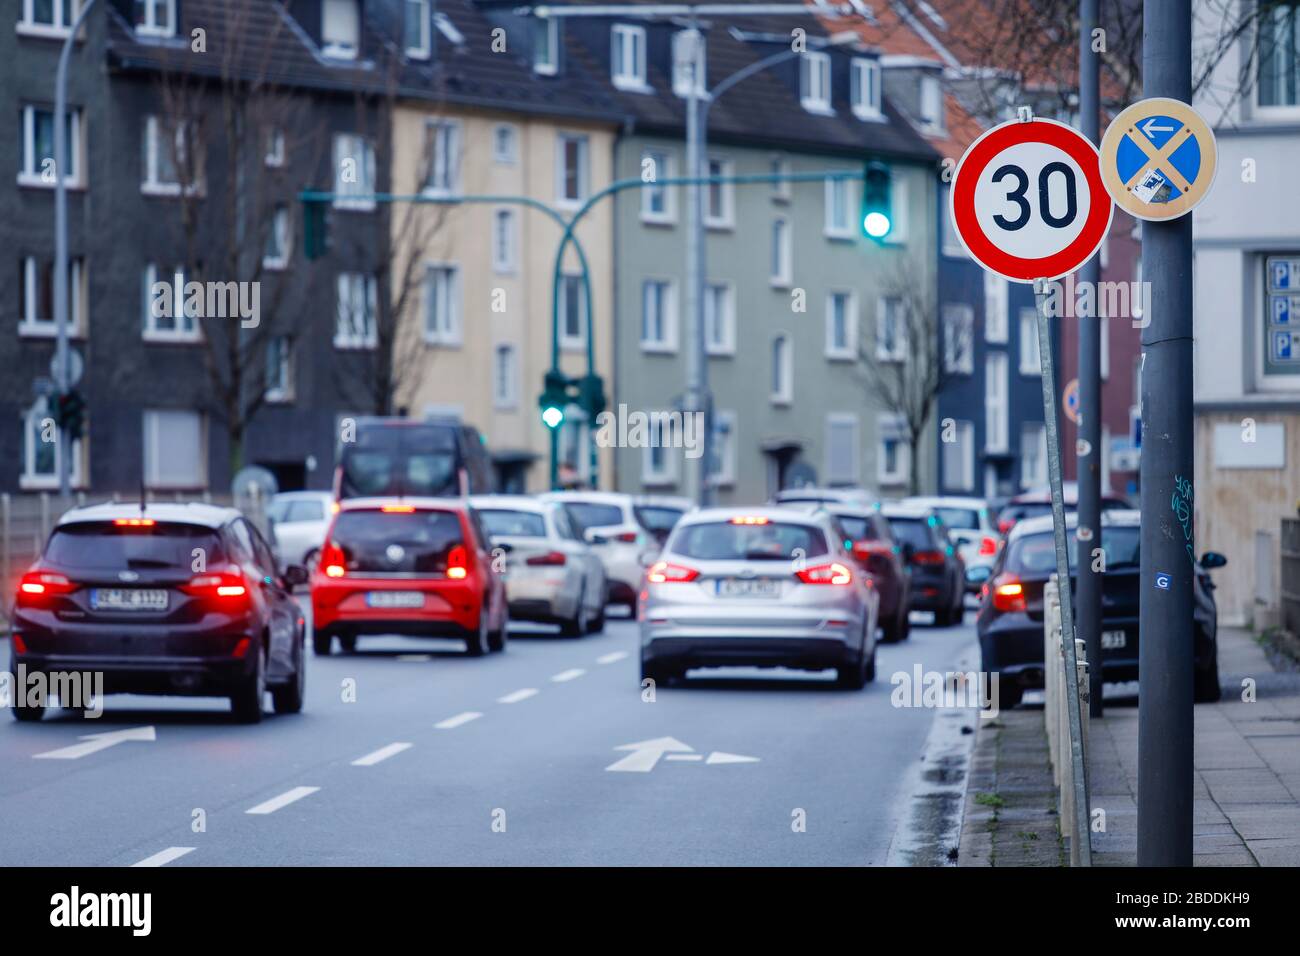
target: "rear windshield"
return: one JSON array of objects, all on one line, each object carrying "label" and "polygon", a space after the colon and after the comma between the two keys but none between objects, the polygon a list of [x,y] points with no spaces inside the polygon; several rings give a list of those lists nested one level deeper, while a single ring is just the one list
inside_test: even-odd
[{"label": "rear windshield", "polygon": [[[1047,576],[1056,570],[1055,543],[1053,533],[1049,531],[1022,537],[1012,542],[1007,555],[1006,571],[1031,576]],[[1106,571],[1133,569],[1139,566],[1140,528],[1135,527],[1103,527],[1100,546],[1104,554]],[[1076,548],[1067,545],[1069,564],[1073,572],[1077,566]]]},{"label": "rear windshield", "polygon": [[951,507],[939,507],[934,509],[939,518],[947,528],[961,530],[980,530],[979,510]]},{"label": "rear windshield", "polygon": [[120,527],[108,522],[85,522],[57,527],[45,550],[45,559],[66,569],[191,569],[198,555],[193,552],[200,548],[204,563],[209,565],[224,560],[220,538],[214,530],[202,526],[178,523],[158,523],[150,526]]},{"label": "rear windshield", "polygon": [[317,499],[298,499],[287,502],[282,516],[276,519],[285,523],[315,521],[321,521],[325,519],[325,508],[323,502]]},{"label": "rear windshield", "polygon": [[458,515],[445,511],[418,511],[407,513],[387,513],[377,510],[342,511],[338,516],[330,540],[342,549],[347,570],[377,573],[409,573],[438,572],[445,569],[449,550],[464,543]]},{"label": "rear windshield", "polygon": [[791,560],[797,557],[815,557],[826,554],[828,550],[824,535],[820,529],[800,524],[772,522],[764,524],[733,524],[729,522],[693,524],[679,530],[672,540],[671,551],[682,556],[704,560]]},{"label": "rear windshield", "polygon": [[455,427],[434,425],[390,425],[359,428],[356,442],[344,445],[341,460],[342,476],[340,492],[342,497],[393,496],[406,495],[442,496],[459,494],[459,449]]},{"label": "rear windshield", "polygon": [[866,541],[879,540],[875,522],[869,518],[860,516],[853,516],[837,515],[836,520],[848,538],[854,541]]},{"label": "rear windshield", "polygon": [[476,509],[487,534],[492,537],[503,536],[530,537],[543,538],[547,537],[543,515],[531,512],[505,509]]},{"label": "rear windshield", "polygon": [[935,537],[926,519],[918,518],[913,519],[905,518],[889,518],[889,523],[895,539],[901,544],[911,544],[914,550],[932,550],[936,545]]},{"label": "rear windshield", "polygon": [[638,521],[644,529],[653,533],[665,533],[670,532],[685,511],[680,509],[663,506],[638,506],[634,510]]},{"label": "rear windshield", "polygon": [[565,507],[576,522],[584,529],[621,525],[624,523],[624,516],[621,508],[616,505],[587,502],[566,502]]}]

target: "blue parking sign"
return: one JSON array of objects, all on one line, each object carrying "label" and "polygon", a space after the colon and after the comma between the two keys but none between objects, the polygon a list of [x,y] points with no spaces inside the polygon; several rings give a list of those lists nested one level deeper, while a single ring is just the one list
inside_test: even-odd
[{"label": "blue parking sign", "polygon": [[1282,325],[1290,323],[1290,296],[1272,296],[1272,320],[1274,324]]},{"label": "blue parking sign", "polygon": [[1272,279],[1271,284],[1274,289],[1285,289],[1289,287],[1290,271],[1288,260],[1283,259],[1275,259],[1272,263]]},{"label": "blue parking sign", "polygon": [[1281,332],[1275,332],[1273,336],[1274,346],[1274,360],[1288,360],[1292,358],[1292,340],[1290,332],[1283,331]]}]

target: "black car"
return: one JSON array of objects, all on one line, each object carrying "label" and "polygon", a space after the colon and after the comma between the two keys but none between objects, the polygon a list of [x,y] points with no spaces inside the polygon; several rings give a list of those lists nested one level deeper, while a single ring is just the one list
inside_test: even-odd
[{"label": "black car", "polygon": [[336,500],[363,497],[459,497],[470,494],[486,494],[495,491],[491,461],[481,435],[477,429],[454,418],[411,419],[378,417],[362,417],[355,420],[353,434],[344,433],[333,489]]},{"label": "black car", "polygon": [[885,505],[881,510],[889,524],[892,536],[899,544],[902,556],[910,574],[910,609],[933,612],[935,626],[951,626],[961,623],[964,615],[965,567],[940,518],[929,508],[912,505]]},{"label": "black car", "polygon": [[889,521],[879,512],[873,509],[827,504],[824,508],[844,534],[845,544],[864,571],[872,576],[880,597],[878,613],[883,641],[889,643],[905,640],[910,634],[911,582],[901,545],[895,540]]},{"label": "black car", "polygon": [[[13,668],[23,665],[28,673],[103,672],[103,692],[228,697],[238,721],[260,722],[264,691],[270,690],[276,713],[296,713],[302,708],[305,683],[304,618],[290,591],[293,585],[307,581],[306,569],[292,564],[281,575],[271,549],[256,528],[236,510],[206,504],[108,504],[70,510],[59,520],[37,561],[20,581],[12,619]],[[40,720],[46,701],[27,701],[13,710],[18,720]]]},{"label": "black car", "polygon": [[[999,674],[1000,707],[1008,708],[1017,705],[1025,689],[1043,688],[1044,587],[1057,568],[1051,516],[1023,520],[1015,526],[982,591],[977,627],[984,672]],[[1100,543],[1106,562],[1102,582],[1102,679],[1117,682],[1137,680],[1139,654],[1140,512],[1126,509],[1102,511]],[[1220,692],[1217,659],[1217,609],[1208,570],[1226,564],[1224,556],[1209,551],[1199,563],[1194,579],[1194,698],[1198,703],[1219,700]],[[1078,522],[1074,514],[1066,516],[1071,542]],[[1073,575],[1076,548],[1070,547],[1072,589],[1077,578]]]}]

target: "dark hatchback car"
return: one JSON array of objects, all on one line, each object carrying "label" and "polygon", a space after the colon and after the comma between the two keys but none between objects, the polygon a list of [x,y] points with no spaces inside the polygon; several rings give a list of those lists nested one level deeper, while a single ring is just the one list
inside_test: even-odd
[{"label": "dark hatchback car", "polygon": [[[1000,707],[1014,707],[1025,690],[1043,688],[1044,587],[1057,568],[1051,516],[1028,519],[1016,525],[983,590],[977,624],[984,671],[999,673]],[[1103,680],[1114,682],[1137,680],[1139,655],[1140,513],[1133,510],[1103,511],[1100,543],[1106,561],[1103,579],[1102,656]],[[1208,570],[1226,564],[1224,556],[1209,551],[1202,558],[1195,575],[1194,644],[1194,698],[1198,703],[1219,700],[1220,692],[1217,659],[1217,609]],[[1066,517],[1071,541],[1078,521],[1072,513]],[[1075,548],[1068,548],[1074,585]]]},{"label": "dark hatchback car", "polygon": [[[89,671],[104,673],[104,693],[229,697],[235,717],[245,723],[261,721],[264,692],[270,689],[276,714],[301,711],[305,686],[304,619],[290,591],[308,578],[302,566],[291,566],[281,575],[268,543],[238,511],[201,504],[153,504],[142,510],[138,505],[110,504],[70,510],[58,521],[40,557],[20,581],[13,614],[12,647],[14,668],[23,664],[28,672]],[[14,709],[19,720],[40,720],[46,707],[43,703]]]},{"label": "dark hatchback car", "polygon": [[884,642],[896,642],[906,639],[910,632],[911,581],[900,545],[895,541],[889,522],[881,513],[872,509],[829,505],[824,508],[844,533],[845,544],[863,570],[875,580],[880,599],[878,617]]},{"label": "dark hatchback car", "polygon": [[964,615],[964,600],[966,587],[965,566],[944,525],[931,509],[912,505],[884,505],[882,511],[910,573],[910,609],[933,612],[935,625],[943,627],[961,623]]}]

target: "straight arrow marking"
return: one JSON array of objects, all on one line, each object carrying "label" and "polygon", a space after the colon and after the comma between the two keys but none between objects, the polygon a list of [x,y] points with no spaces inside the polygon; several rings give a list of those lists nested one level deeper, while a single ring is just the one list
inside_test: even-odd
[{"label": "straight arrow marking", "polygon": [[760,758],[723,752],[711,752],[705,762],[707,764],[713,765],[720,764],[727,764],[759,762]]},{"label": "straight arrow marking", "polygon": [[691,753],[695,749],[673,737],[663,737],[619,746],[615,750],[632,752],[604,769],[610,772],[632,772],[647,773],[651,771],[665,753]]},{"label": "straight arrow marking", "polygon": [[131,741],[151,742],[156,739],[155,728],[150,726],[79,736],[83,743],[33,755],[35,759],[77,759],[107,749],[120,743]]}]

